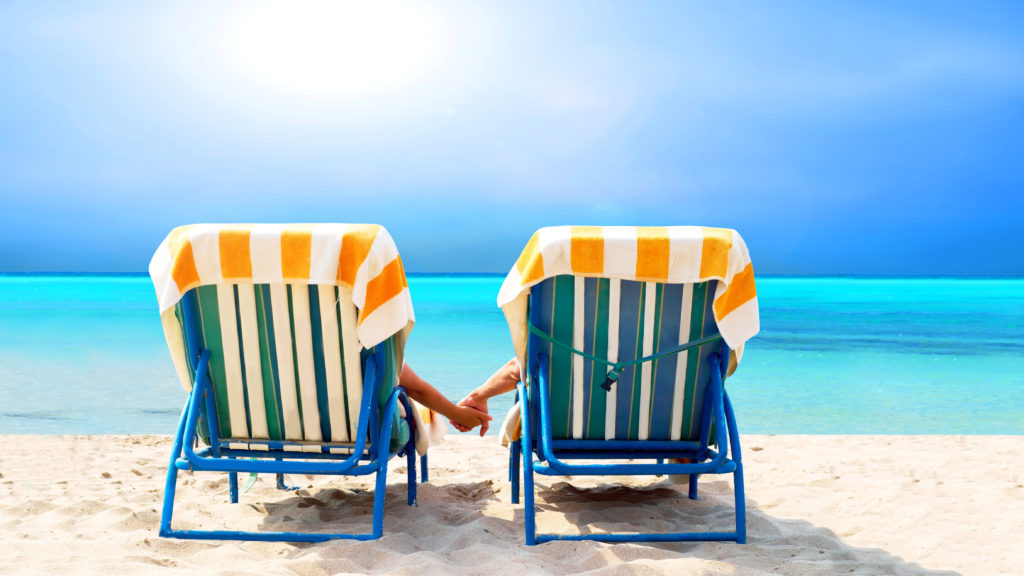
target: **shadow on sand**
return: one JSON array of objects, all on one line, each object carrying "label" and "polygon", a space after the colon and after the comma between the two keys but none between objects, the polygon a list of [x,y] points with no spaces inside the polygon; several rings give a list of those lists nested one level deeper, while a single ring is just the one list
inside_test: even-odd
[{"label": "shadow on sand", "polygon": [[[383,552],[377,560],[362,558],[354,565],[376,571],[403,570],[402,558],[392,558],[395,549],[412,551],[431,550],[441,531],[442,555],[448,558],[470,548],[493,547],[498,561],[506,555],[508,565],[502,568],[489,559],[488,566],[463,566],[465,573],[494,574],[520,570],[526,573],[594,570],[594,560],[616,567],[615,573],[649,572],[654,561],[654,572],[736,573],[949,575],[957,572],[929,570],[880,548],[852,547],[831,530],[803,520],[776,518],[758,509],[757,502],[747,499],[748,543],[642,543],[616,544],[557,542],[525,547],[523,505],[509,505],[510,490],[507,483],[485,482],[420,484],[418,508],[405,505],[405,484],[388,485],[382,543],[342,541],[294,546],[295,558],[315,553],[328,571],[338,569],[337,560],[374,549]],[[542,478],[536,487],[538,532],[583,533],[644,530],[650,532],[728,530],[734,521],[731,481],[702,480],[700,501],[688,500],[684,487],[663,478],[638,487],[613,482],[580,484]],[[298,530],[341,532],[366,532],[372,515],[373,490],[341,488],[322,488],[285,494],[272,503],[258,505],[266,512],[260,530]]]}]

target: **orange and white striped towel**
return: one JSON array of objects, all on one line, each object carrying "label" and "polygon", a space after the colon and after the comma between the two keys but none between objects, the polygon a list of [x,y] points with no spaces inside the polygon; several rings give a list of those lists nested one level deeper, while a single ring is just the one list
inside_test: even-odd
[{"label": "orange and white striped towel", "polygon": [[728,229],[688,226],[663,227],[589,226],[543,227],[533,235],[505,279],[498,295],[498,304],[505,314],[509,325],[517,358],[524,364],[528,333],[527,322],[527,302],[530,288],[544,279],[564,274],[580,276],[669,283],[695,283],[718,279],[713,306],[719,330],[739,362],[745,342],[759,331],[759,316],[754,275],[747,247],[738,232]]},{"label": "orange and white striped towel", "polygon": [[312,283],[344,286],[351,290],[353,302],[358,309],[357,334],[363,347],[370,348],[398,332],[411,330],[415,318],[403,266],[393,239],[383,226],[362,224],[199,224],[174,228],[163,241],[152,258],[149,268],[156,290],[161,315],[170,310],[188,290],[201,285],[249,283]]},{"label": "orange and white striped towel", "polygon": [[191,388],[174,307],[187,291],[201,285],[253,283],[314,283],[344,286],[351,291],[352,300],[358,311],[356,332],[362,346],[369,348],[399,333],[398,361],[401,366],[404,343],[414,323],[414,314],[403,266],[393,239],[383,226],[364,224],[198,224],[178,227],[172,230],[161,243],[150,262],[149,271],[155,287],[165,332],[180,379],[187,390]]}]

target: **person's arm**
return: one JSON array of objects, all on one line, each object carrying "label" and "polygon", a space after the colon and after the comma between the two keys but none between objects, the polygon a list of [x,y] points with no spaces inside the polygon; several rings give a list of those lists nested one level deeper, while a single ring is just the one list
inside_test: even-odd
[{"label": "person's arm", "polygon": [[487,427],[491,418],[485,411],[481,411],[470,406],[458,406],[453,403],[431,385],[416,374],[409,366],[405,364],[398,383],[406,390],[408,396],[420,404],[448,418],[456,428],[464,427],[467,431],[479,425]]},{"label": "person's arm", "polygon": [[[459,406],[464,406],[476,409],[482,413],[487,414],[488,410],[487,402],[489,398],[515,390],[521,376],[518,362],[513,358],[495,372],[485,383],[481,385],[459,402]],[[489,421],[482,421],[480,435],[483,436],[489,428]],[[461,427],[453,422],[454,426],[460,431],[465,432],[470,429]]]}]

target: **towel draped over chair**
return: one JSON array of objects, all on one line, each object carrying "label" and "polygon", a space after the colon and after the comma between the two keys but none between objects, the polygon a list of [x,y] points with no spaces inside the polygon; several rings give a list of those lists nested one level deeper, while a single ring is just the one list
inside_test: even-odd
[{"label": "towel draped over chair", "polygon": [[714,316],[723,337],[736,356],[737,363],[741,358],[744,343],[759,332],[759,313],[753,269],[747,246],[738,232],[730,229],[688,226],[652,227],[624,226],[559,226],[542,228],[533,234],[501,286],[497,301],[506,316],[517,358],[522,362],[525,358],[528,334],[527,321],[527,302],[531,287],[546,279],[561,275],[666,283],[696,283],[718,280],[713,300]]},{"label": "towel draped over chair", "polygon": [[363,348],[371,348],[393,335],[398,335],[398,365],[402,365],[404,342],[416,321],[402,262],[392,237],[383,226],[372,224],[199,224],[174,228],[160,244],[150,263],[149,271],[155,286],[165,333],[179,378],[187,391],[192,388],[186,368],[180,325],[173,312],[174,307],[189,289],[206,285],[255,284],[285,283],[331,285],[347,288],[346,294],[358,310],[357,335]]}]

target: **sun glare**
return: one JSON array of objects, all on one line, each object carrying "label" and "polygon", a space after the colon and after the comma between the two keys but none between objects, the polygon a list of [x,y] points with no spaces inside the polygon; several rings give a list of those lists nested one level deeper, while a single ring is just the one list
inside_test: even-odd
[{"label": "sun glare", "polygon": [[364,95],[403,84],[427,73],[438,55],[440,36],[435,19],[405,2],[360,2],[315,0],[294,2],[274,1],[254,5],[233,24],[227,47],[233,59],[246,76],[280,90],[314,96]]}]

